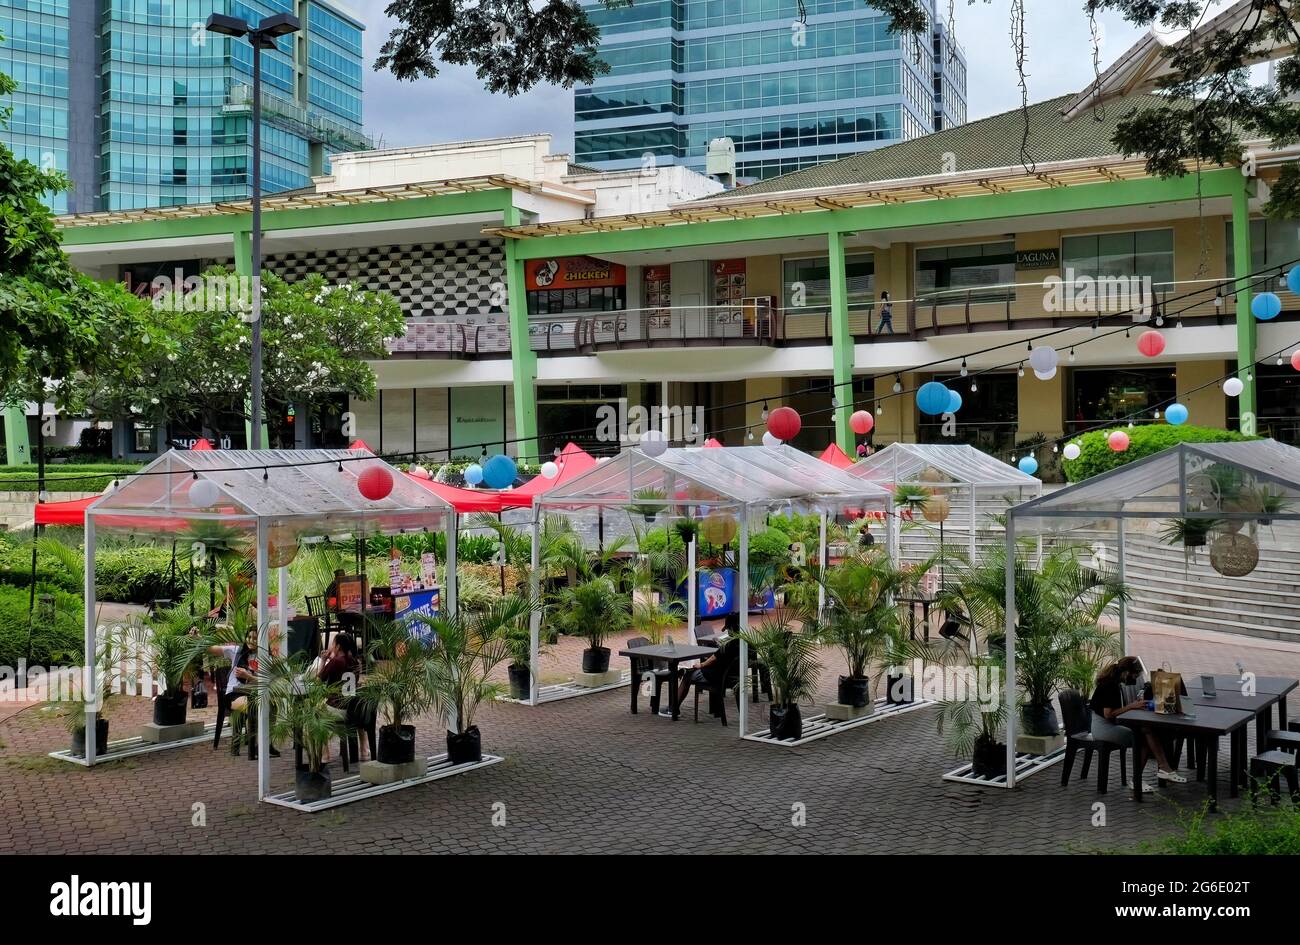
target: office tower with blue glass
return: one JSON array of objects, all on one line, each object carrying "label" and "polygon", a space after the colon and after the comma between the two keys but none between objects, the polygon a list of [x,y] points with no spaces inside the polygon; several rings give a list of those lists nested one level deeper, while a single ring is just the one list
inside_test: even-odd
[{"label": "office tower with blue glass", "polygon": [[335,0],[0,0],[0,70],[15,78],[19,89],[5,102],[13,112],[0,137],[19,157],[68,174],[73,190],[52,199],[56,212],[86,212],[194,204],[248,197],[251,185],[251,49],[248,44],[204,31],[209,13],[226,13],[255,22],[275,13],[291,13],[301,20],[302,31],[283,37],[263,55],[263,187],[266,194],[308,186],[312,176],[327,171],[330,154],[370,148],[362,127],[362,22]]},{"label": "office tower with blue glass", "polygon": [[931,28],[923,35],[899,37],[888,32],[888,18],[861,0],[805,0],[806,20],[800,21],[798,0],[637,0],[633,5],[607,9],[597,0],[583,3],[602,30],[601,55],[611,71],[575,93],[575,160],[602,169],[634,168],[648,163],[683,164],[704,173],[709,141],[723,136],[734,140],[739,179],[764,179],[966,122],[966,60],[935,0],[928,0]]}]

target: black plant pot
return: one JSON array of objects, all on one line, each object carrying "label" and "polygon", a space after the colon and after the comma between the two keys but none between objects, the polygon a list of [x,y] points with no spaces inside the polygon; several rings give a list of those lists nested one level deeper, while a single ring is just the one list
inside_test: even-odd
[{"label": "black plant pot", "polygon": [[603,673],[609,670],[610,649],[605,647],[586,648],[582,654],[582,669],[583,673],[598,674]]},{"label": "black plant pot", "polygon": [[1207,542],[1206,534],[1202,533],[1196,534],[1189,534],[1184,537],[1184,547],[1189,548],[1195,548],[1204,547]]},{"label": "black plant pot", "polygon": [[153,703],[153,724],[160,726],[171,726],[184,724],[186,720],[188,701],[186,693],[180,689],[173,691],[167,691],[157,696]]},{"label": "black plant pot", "polygon": [[771,705],[769,709],[769,724],[771,735],[778,740],[796,740],[802,737],[802,719],[800,707],[797,703],[786,706]]},{"label": "black plant pot", "polygon": [[838,676],[837,700],[840,704],[853,707],[862,707],[867,705],[870,700],[870,679],[866,677]]},{"label": "black plant pot", "polygon": [[332,796],[332,776],[328,765],[323,765],[318,773],[313,773],[309,770],[300,770],[295,773],[295,797],[297,801],[307,803],[327,799]]},{"label": "black plant pot", "polygon": [[[96,719],[95,738],[97,754],[102,755],[107,744],[109,731],[109,722],[106,718]],[[86,754],[85,743],[85,729],[83,728],[72,733],[72,740],[71,753],[75,756],[82,757]]]},{"label": "black plant pot", "polygon": [[1026,704],[1022,706],[1020,711],[1023,733],[1027,735],[1038,736],[1053,736],[1059,733],[1059,722],[1053,706],[1049,703],[1045,705]]},{"label": "black plant pot", "polygon": [[977,740],[974,747],[972,762],[972,775],[979,777],[994,777],[1005,776],[1007,771],[1006,758],[1006,744],[985,740]]},{"label": "black plant pot", "polygon": [[899,675],[886,675],[886,698],[888,704],[908,704],[914,702],[914,679],[911,675],[901,674]]},{"label": "black plant pot", "polygon": [[399,726],[385,725],[378,728],[377,759],[380,763],[393,764],[405,764],[414,761],[415,753],[415,728],[412,724]]},{"label": "black plant pot", "polygon": [[509,688],[511,698],[518,700],[528,699],[531,693],[531,673],[528,665],[510,664],[508,668]]},{"label": "black plant pot", "polygon": [[452,764],[476,763],[482,760],[481,741],[481,733],[477,726],[471,726],[459,734],[447,731],[446,738],[448,761]]}]

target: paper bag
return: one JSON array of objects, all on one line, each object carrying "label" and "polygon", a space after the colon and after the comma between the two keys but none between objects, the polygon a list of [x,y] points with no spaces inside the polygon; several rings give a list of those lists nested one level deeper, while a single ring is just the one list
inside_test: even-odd
[{"label": "paper bag", "polygon": [[1151,676],[1154,705],[1154,711],[1159,714],[1179,714],[1179,697],[1182,690],[1181,674],[1167,670],[1161,669],[1152,672]]}]

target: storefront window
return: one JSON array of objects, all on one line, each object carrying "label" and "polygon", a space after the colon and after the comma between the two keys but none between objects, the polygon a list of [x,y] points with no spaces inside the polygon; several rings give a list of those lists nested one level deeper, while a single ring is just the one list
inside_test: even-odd
[{"label": "storefront window", "polygon": [[1154,411],[1162,408],[1176,397],[1176,372],[1168,367],[1147,369],[1102,368],[1098,369],[1077,369],[1072,372],[1073,387],[1070,432],[1085,430],[1097,424],[1132,420],[1142,422],[1154,419]]},{"label": "storefront window", "polygon": [[1149,277],[1155,285],[1173,282],[1173,231],[1169,229],[1134,231],[1063,237],[1062,242],[1062,271],[1068,277],[1068,271],[1072,269],[1075,278],[1086,276],[1094,279],[1111,277],[1138,278]]},{"label": "storefront window", "polygon": [[[784,260],[784,305],[788,307],[827,307],[831,304],[829,257],[822,257]],[[848,300],[850,305],[864,303],[871,300],[874,287],[874,256],[870,254],[846,255],[845,264]],[[801,285],[802,293],[798,291]]]},{"label": "storefront window", "polygon": [[[1290,266],[1300,259],[1300,220],[1251,220],[1250,230],[1251,242],[1251,271],[1255,272],[1274,267]],[[1232,274],[1235,264],[1232,222],[1227,222],[1226,230],[1227,271]]]},{"label": "storefront window", "polygon": [[[1281,366],[1258,364],[1255,368],[1258,404],[1257,410],[1256,431],[1258,435],[1271,438],[1294,445],[1300,445],[1300,376],[1288,363]],[[1240,398],[1229,398],[1228,429],[1239,429],[1239,410]]]},{"label": "storefront window", "polygon": [[1015,373],[994,373],[975,377],[976,391],[969,390],[973,378],[956,375],[936,375],[934,379],[959,392],[962,398],[962,405],[956,416],[954,435],[950,437],[943,434],[944,418],[918,412],[918,441],[925,443],[955,443],[970,444],[988,453],[996,453],[1014,448],[1017,427],[1018,395],[1018,379]]},{"label": "storefront window", "polygon": [[1015,250],[1013,241],[924,248],[916,250],[916,290],[918,301],[936,301],[940,304],[964,304],[968,302],[1005,302],[1014,290],[1010,286],[1015,280]]}]

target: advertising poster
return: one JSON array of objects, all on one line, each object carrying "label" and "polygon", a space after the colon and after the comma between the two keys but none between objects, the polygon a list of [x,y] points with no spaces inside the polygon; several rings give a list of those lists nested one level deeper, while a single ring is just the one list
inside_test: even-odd
[{"label": "advertising poster", "polygon": [[411,636],[426,643],[433,643],[436,639],[436,633],[428,620],[438,615],[440,604],[440,588],[430,588],[428,589],[394,595],[394,620],[404,623]]}]

